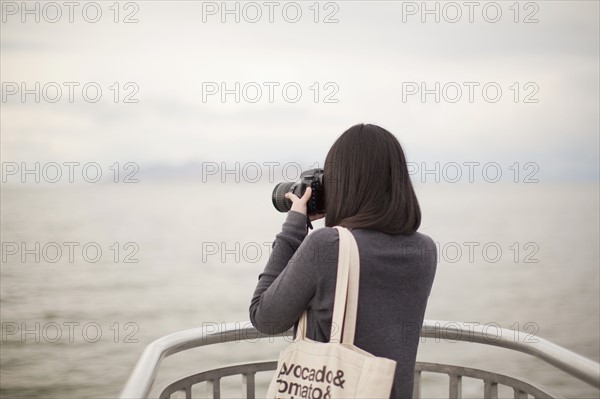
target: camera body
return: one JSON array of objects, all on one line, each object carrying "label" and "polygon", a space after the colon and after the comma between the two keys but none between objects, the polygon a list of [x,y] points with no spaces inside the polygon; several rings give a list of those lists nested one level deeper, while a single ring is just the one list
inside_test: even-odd
[{"label": "camera body", "polygon": [[291,200],[285,198],[285,194],[290,192],[301,198],[304,194],[307,187],[311,187],[312,191],[311,197],[307,204],[307,209],[308,215],[325,214],[324,179],[324,169],[309,169],[301,173],[299,182],[286,182],[277,184],[272,193],[272,201],[275,208],[280,212],[288,212],[291,208],[292,204]]}]

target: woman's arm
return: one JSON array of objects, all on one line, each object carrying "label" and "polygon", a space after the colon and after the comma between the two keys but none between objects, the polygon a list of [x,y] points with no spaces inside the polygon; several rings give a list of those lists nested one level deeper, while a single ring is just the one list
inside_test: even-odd
[{"label": "woman's arm", "polygon": [[[315,293],[317,284],[317,267],[318,259],[311,255],[313,249],[318,246],[318,240],[304,239],[307,234],[307,203],[311,197],[312,190],[309,186],[301,198],[291,193],[286,193],[286,198],[293,202],[281,232],[276,237],[271,255],[263,273],[259,274],[259,281],[252,299],[249,311],[251,321],[257,330],[267,334],[276,334],[286,331],[296,323]],[[311,215],[310,220],[316,220],[321,218],[325,215]],[[315,238],[315,233],[310,235]]]},{"label": "woman's arm", "polygon": [[281,232],[277,235],[272,247],[272,251],[268,262],[264,270],[259,276],[259,281],[254,293],[249,310],[251,322],[257,330],[267,334],[277,334],[288,330],[298,319],[314,294],[316,285],[315,276],[310,275],[310,262],[296,261],[291,261],[307,234],[306,215],[300,212],[291,210],[287,216]]}]

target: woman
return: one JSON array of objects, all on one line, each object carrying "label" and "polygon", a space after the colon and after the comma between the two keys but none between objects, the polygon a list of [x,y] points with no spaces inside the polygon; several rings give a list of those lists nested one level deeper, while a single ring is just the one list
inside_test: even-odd
[{"label": "woman", "polygon": [[[286,195],[293,203],[280,233],[276,236],[269,261],[261,274],[249,308],[251,322],[259,331],[269,334],[281,333],[295,325],[303,312],[307,308],[307,337],[316,341],[329,342],[336,280],[338,253],[338,232],[333,226],[340,225],[350,229],[357,243],[360,260],[360,280],[355,345],[375,355],[397,360],[396,373],[391,398],[412,398],[414,368],[422,323],[437,264],[436,245],[428,236],[417,232],[421,218],[419,205],[410,180],[403,151],[397,139],[388,131],[378,126],[360,124],[352,127],[339,137],[326,156],[324,180],[325,192],[325,227],[307,235],[307,202],[312,191],[308,188],[301,199],[290,193]],[[314,221],[324,215],[311,216]]]}]

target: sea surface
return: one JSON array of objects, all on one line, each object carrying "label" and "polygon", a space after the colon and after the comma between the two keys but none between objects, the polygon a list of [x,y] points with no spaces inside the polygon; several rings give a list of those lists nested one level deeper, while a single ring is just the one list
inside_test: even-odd
[{"label": "sea surface", "polygon": [[[190,179],[174,181],[158,180],[129,184],[3,185],[1,192],[1,231],[2,251],[0,308],[2,327],[0,358],[1,398],[113,398],[118,395],[145,346],[158,337],[184,329],[205,326],[218,329],[222,322],[248,321],[248,306],[257,281],[269,255],[269,246],[286,216],[273,210],[270,197],[273,183],[207,184]],[[421,230],[439,244],[440,260],[425,319],[466,322],[528,332],[531,340],[542,337],[596,361],[600,361],[599,234],[599,186],[595,184],[421,184],[416,187],[423,214]],[[487,346],[441,340],[422,342],[417,360],[454,364],[487,369],[535,381],[555,393],[572,398],[597,398],[599,391],[530,356]],[[191,350],[164,361],[157,381],[228,363],[276,358],[285,341],[241,342]],[[423,397],[442,397],[446,392],[447,377],[424,376]],[[464,397],[482,397],[482,382],[464,379]],[[238,377],[224,380],[224,397],[240,397]],[[269,375],[258,376],[259,393],[264,391]],[[500,397],[512,397],[512,390],[500,389]]]}]

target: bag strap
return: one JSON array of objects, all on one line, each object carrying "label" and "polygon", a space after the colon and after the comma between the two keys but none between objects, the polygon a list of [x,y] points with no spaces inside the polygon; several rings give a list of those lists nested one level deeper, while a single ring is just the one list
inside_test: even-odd
[{"label": "bag strap", "polygon": [[338,273],[336,283],[336,289],[334,307],[332,321],[332,329],[330,342],[340,342],[340,334],[342,343],[353,344],[354,342],[357,316],[359,284],[360,268],[360,264],[358,248],[353,235],[348,229],[340,226],[334,226],[338,231],[339,239]]},{"label": "bag strap", "polygon": [[[340,342],[353,345],[354,341],[357,315],[360,268],[360,264],[358,248],[353,235],[348,229],[340,226],[334,226],[338,230],[339,238],[339,251],[335,294],[330,339],[333,343]],[[298,328],[295,341],[306,338],[307,322],[307,311],[305,310],[302,314],[298,324]]]}]

